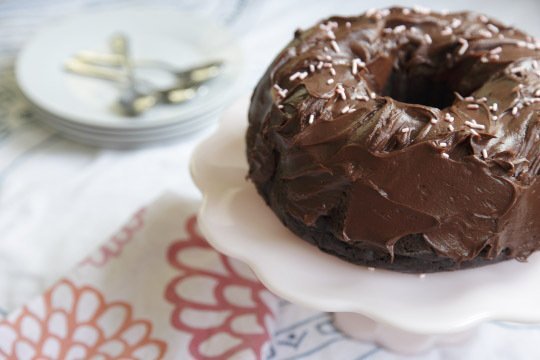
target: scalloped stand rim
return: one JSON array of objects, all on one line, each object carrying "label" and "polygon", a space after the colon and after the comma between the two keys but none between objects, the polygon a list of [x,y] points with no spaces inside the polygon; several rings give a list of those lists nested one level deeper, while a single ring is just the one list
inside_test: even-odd
[{"label": "scalloped stand rim", "polygon": [[[529,285],[540,277],[540,252],[530,266],[509,262],[453,274],[439,273],[421,278],[390,272],[372,272],[359,270],[320,251],[295,237],[279,222],[252,188],[245,186],[245,179],[239,172],[246,171],[242,136],[245,129],[245,113],[249,100],[244,97],[225,111],[221,120],[219,130],[196,148],[192,155],[191,174],[206,199],[200,213],[201,231],[216,249],[245,262],[259,274],[263,283],[282,297],[300,305],[323,311],[335,309],[342,310],[334,314],[336,327],[351,338],[374,342],[392,351],[405,354],[417,354],[437,346],[457,343],[469,338],[482,322],[493,320],[525,322],[540,321],[538,306],[540,293]],[[330,305],[328,293],[341,295],[338,306]],[[297,271],[296,261],[302,261],[310,271]],[[349,285],[353,280],[363,286],[344,287],[344,278]],[[324,261],[327,270],[321,274],[316,271]],[[259,242],[248,241],[253,236],[261,237]],[[509,291],[521,295],[506,298]],[[280,271],[275,271],[275,262],[281,263]],[[456,293],[460,295],[452,301],[447,300]],[[416,295],[424,293],[420,303]],[[396,294],[404,295],[396,303]],[[302,291],[299,287],[311,284]]]}]

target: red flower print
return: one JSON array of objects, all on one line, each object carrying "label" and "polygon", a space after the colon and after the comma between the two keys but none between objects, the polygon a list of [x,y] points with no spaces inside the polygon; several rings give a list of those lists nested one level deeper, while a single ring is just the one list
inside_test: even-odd
[{"label": "red flower print", "polygon": [[63,280],[50,289],[40,298],[26,306],[16,313],[11,314],[8,319],[0,322],[0,359],[120,359],[161,359],[167,347],[164,342],[151,338],[152,326],[148,320],[133,319],[131,306],[124,302],[113,302],[107,303],[101,293],[89,286],[77,287],[70,281]]},{"label": "red flower print", "polygon": [[270,338],[269,328],[273,318],[272,304],[277,304],[277,299],[263,287],[246,265],[215,252],[196,230],[196,219],[193,215],[186,223],[188,238],[172,243],[167,252],[168,262],[180,272],[167,286],[165,296],[175,307],[170,317],[172,325],[177,329],[190,333],[192,337],[189,346],[190,354],[197,359],[223,359],[231,357],[240,358],[260,358]]},{"label": "red flower print", "polygon": [[83,265],[92,265],[96,267],[100,267],[106,264],[108,260],[114,257],[118,257],[121,253],[124,246],[131,241],[138,231],[144,227],[144,221],[145,209],[143,208],[136,213],[132,218],[121,230],[105,243],[96,251],[95,251],[80,263]]}]

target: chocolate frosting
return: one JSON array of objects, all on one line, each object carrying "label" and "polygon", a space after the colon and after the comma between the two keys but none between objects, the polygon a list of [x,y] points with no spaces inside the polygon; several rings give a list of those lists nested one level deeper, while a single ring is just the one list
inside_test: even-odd
[{"label": "chocolate frosting", "polygon": [[250,107],[247,137],[247,156],[250,167],[249,176],[276,213],[289,215],[309,228],[329,233],[338,241],[352,245],[365,244],[383,250],[393,257],[396,245],[401,239],[414,234],[421,236],[437,255],[459,263],[482,256],[489,260],[503,254],[522,260],[540,247],[540,43],[525,33],[482,15],[466,12],[442,14],[419,8],[392,8],[369,11],[360,17],[332,17],[305,31],[298,30],[292,42],[278,55],[255,89]]}]

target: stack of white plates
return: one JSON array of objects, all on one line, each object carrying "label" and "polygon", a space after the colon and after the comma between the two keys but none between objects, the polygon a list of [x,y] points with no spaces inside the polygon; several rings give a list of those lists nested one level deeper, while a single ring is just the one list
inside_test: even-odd
[{"label": "stack of white plates", "polygon": [[[165,10],[137,8],[136,9],[89,14],[76,16],[40,32],[21,52],[17,60],[16,73],[17,81],[22,92],[32,104],[42,121],[73,140],[101,146],[116,147],[129,147],[170,140],[205,127],[215,121],[219,112],[236,96],[242,85],[242,55],[226,29],[188,14]],[[205,84],[194,100],[178,105],[159,105],[136,117],[126,116],[115,110],[122,87],[113,82],[71,74],[64,70],[64,62],[76,53],[85,50],[107,52],[110,36],[120,32],[126,34],[130,41],[131,53],[134,59],[159,60],[170,64],[179,69],[184,69],[213,60],[221,60],[225,63],[222,75]],[[149,70],[138,70],[136,74],[157,88],[170,87],[171,75],[160,69]]]}]

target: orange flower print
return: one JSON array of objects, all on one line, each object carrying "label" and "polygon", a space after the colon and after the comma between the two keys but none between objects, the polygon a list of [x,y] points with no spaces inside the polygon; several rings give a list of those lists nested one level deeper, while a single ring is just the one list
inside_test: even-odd
[{"label": "orange flower print", "polygon": [[94,288],[88,286],[78,287],[68,280],[63,280],[50,289],[40,298],[26,306],[16,313],[11,314],[8,319],[0,322],[0,359],[103,359],[161,359],[166,349],[166,344],[151,337],[152,325],[148,320],[133,319],[131,306],[124,302],[106,302],[102,294]]},{"label": "orange flower print", "polygon": [[277,305],[277,299],[264,288],[247,266],[218,253],[196,232],[196,217],[191,217],[186,224],[188,238],[173,243],[169,248],[167,254],[169,263],[179,271],[179,275],[172,280],[167,287],[165,295],[166,299],[175,306],[170,318],[173,326],[177,329],[192,334],[188,351],[194,359],[202,360],[211,359],[227,359],[262,358],[270,338],[270,331]]},{"label": "orange flower print", "polygon": [[125,245],[130,242],[137,233],[143,228],[144,224],[145,209],[143,208],[137,212],[127,224],[116,234],[96,251],[95,251],[89,256],[81,262],[81,265],[91,265],[96,267],[100,267],[104,265],[112,258],[120,255]]}]

